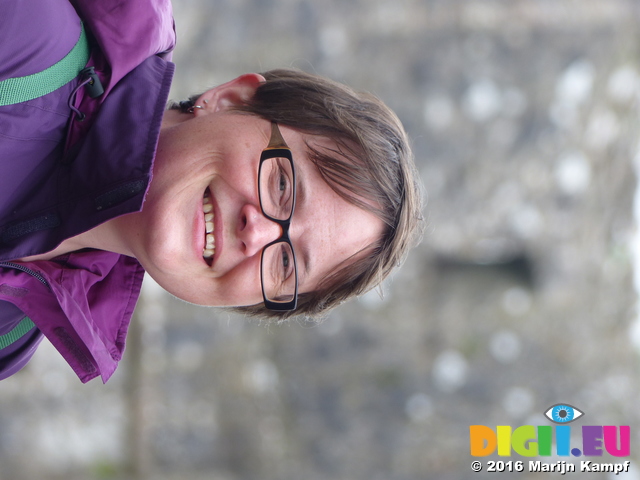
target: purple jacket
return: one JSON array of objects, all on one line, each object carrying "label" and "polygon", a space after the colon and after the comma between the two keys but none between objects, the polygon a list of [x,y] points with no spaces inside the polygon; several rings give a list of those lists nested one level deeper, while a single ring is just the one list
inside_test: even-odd
[{"label": "purple jacket", "polygon": [[[160,126],[174,69],[169,57],[176,41],[170,0],[73,0],[73,5],[67,0],[33,0],[10,2],[0,18],[0,80],[27,75],[44,70],[65,56],[78,39],[81,18],[93,41],[89,65],[94,66],[105,88],[105,95],[92,100],[82,87],[74,96],[73,91],[79,82],[73,81],[54,92],[31,101],[0,108],[0,336],[8,332],[27,315],[37,328],[0,352],[0,379],[8,377],[27,363],[44,334],[52,342],[84,383],[100,374],[104,382],[112,375],[122,354],[128,326],[140,289],[144,271],[135,259],[108,252],[82,251],[47,261],[19,263],[15,259],[53,250],[59,243],[114,217],[140,210],[149,184]],[[87,116],[81,123],[73,114],[68,102]]]}]

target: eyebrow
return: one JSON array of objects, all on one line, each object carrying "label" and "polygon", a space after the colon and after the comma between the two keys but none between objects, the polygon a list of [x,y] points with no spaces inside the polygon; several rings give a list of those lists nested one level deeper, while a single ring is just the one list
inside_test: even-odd
[{"label": "eyebrow", "polygon": [[305,244],[301,246],[301,251],[303,263],[303,270],[299,274],[299,284],[302,284],[305,279],[309,276],[310,271],[312,267],[312,263],[310,253],[308,248]]}]

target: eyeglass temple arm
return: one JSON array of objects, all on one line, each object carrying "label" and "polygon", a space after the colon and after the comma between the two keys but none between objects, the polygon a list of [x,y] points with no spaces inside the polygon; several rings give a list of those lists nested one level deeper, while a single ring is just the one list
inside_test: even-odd
[{"label": "eyeglass temple arm", "polygon": [[276,122],[271,122],[271,137],[267,149],[283,148],[289,148],[281,134],[277,126]]}]

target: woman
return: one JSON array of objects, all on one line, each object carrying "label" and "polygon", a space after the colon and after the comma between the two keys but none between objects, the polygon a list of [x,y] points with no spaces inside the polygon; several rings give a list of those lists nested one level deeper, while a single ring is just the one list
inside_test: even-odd
[{"label": "woman", "polygon": [[45,0],[13,5],[0,30],[16,36],[19,55],[3,50],[6,62],[0,80],[41,72],[70,49],[68,40],[52,46],[53,31],[75,32],[70,39],[81,38],[81,17],[91,40],[90,72],[46,95],[0,108],[0,246],[0,379],[13,374],[26,363],[44,335],[52,342],[84,382],[100,374],[105,382],[117,367],[144,270],[173,295],[200,305],[239,306],[249,313],[283,317],[293,314],[315,315],[377,285],[404,256],[420,224],[420,204],[410,152],[400,123],[379,101],[328,80],[291,70],[244,75],[164,111],[174,66],[168,60],[174,41],[170,5],[149,0],[122,2],[74,2],[74,8],[64,0]]}]

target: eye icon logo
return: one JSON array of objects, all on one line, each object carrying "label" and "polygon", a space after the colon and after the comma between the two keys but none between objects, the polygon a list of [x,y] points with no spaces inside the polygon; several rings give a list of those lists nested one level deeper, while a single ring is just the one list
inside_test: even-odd
[{"label": "eye icon logo", "polygon": [[557,404],[552,406],[545,412],[545,416],[550,420],[555,423],[560,424],[564,424],[572,422],[583,415],[585,414],[575,407],[565,404]]}]

